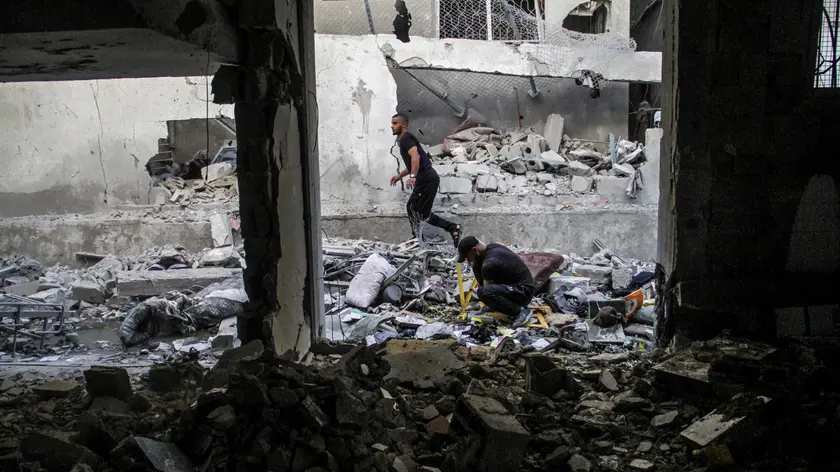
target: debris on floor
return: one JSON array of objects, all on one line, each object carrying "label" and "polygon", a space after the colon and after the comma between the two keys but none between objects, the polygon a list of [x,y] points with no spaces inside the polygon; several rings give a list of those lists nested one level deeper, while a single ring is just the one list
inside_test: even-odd
[{"label": "debris on floor", "polygon": [[442,145],[428,147],[427,151],[434,160],[436,169],[441,176],[441,193],[488,193],[547,196],[597,193],[614,197],[617,191],[623,197],[636,198],[643,185],[642,171],[646,158],[643,144],[605,135],[603,142],[573,139],[563,133],[563,118],[559,115],[549,115],[544,137],[531,129],[500,131],[469,120],[460,125],[454,133],[446,138]]}]

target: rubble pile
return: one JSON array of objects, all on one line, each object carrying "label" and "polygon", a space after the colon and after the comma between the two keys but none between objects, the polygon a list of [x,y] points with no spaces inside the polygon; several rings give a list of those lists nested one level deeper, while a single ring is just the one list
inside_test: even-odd
[{"label": "rubble pile", "polygon": [[186,207],[193,204],[208,203],[222,203],[238,200],[238,185],[235,174],[235,166],[228,162],[223,162],[210,165],[201,169],[201,178],[187,179],[166,173],[155,177],[152,184],[152,189],[149,195],[150,203],[160,206],[172,204]]},{"label": "rubble pile", "polygon": [[[0,459],[4,470],[86,471],[135,470],[190,471],[194,470],[381,471],[640,471],[738,470],[735,465],[756,470],[835,470],[839,461],[819,449],[837,439],[836,381],[825,383],[828,365],[837,350],[794,343],[782,351],[757,343],[720,337],[676,353],[605,352],[596,355],[560,350],[543,354],[484,347],[470,347],[451,341],[392,340],[370,347],[316,346],[316,351],[345,349],[346,354],[311,354],[300,365],[274,356],[257,341],[224,352],[208,372],[189,358],[173,364],[156,364],[145,378],[132,380],[124,369],[96,366],[84,372],[84,379],[39,380],[23,385],[8,377],[0,381],[0,412],[7,427],[0,434]],[[698,368],[709,375],[696,376]]]},{"label": "rubble pile", "polygon": [[[563,133],[563,119],[558,115],[551,115],[546,130],[546,138],[529,129],[503,132],[471,122],[466,122],[440,145],[427,148],[427,152],[435,159],[435,167],[441,178],[440,192],[447,194],[490,193],[551,196],[560,195],[586,194],[604,187],[600,193],[609,193],[610,189],[621,188],[629,198],[635,198],[644,186],[641,167],[646,161],[643,144],[620,139],[612,144],[573,139]],[[607,149],[599,152],[598,147]]]}]

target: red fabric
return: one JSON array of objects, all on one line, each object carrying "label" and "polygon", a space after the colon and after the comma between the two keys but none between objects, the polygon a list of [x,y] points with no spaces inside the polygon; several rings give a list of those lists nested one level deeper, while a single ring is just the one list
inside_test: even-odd
[{"label": "red fabric", "polygon": [[564,264],[564,259],[562,255],[543,252],[534,252],[530,253],[522,253],[518,254],[523,260],[529,268],[535,281],[536,293],[540,292],[552,274],[560,268]]}]

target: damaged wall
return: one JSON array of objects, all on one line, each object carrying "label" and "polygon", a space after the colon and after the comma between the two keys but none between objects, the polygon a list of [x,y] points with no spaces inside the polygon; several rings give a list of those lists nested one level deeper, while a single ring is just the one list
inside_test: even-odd
[{"label": "damaged wall", "polygon": [[[0,159],[6,175],[0,184],[0,216],[13,216],[100,211],[116,205],[148,203],[149,177],[144,167],[148,159],[157,152],[158,139],[167,135],[166,121],[205,117],[207,112],[204,78],[157,78],[56,82],[0,83],[0,128],[4,136],[0,143]],[[232,108],[210,105],[210,116],[221,114],[232,116]]]},{"label": "damaged wall", "polygon": [[826,325],[813,317],[825,315],[833,328],[832,311],[840,299],[835,288],[840,260],[840,204],[834,191],[840,176],[828,159],[836,153],[837,116],[840,105],[837,89],[814,89],[816,54],[822,4],[814,0],[755,2],[746,7],[743,2],[724,0],[712,3],[675,0],[665,2],[663,21],[665,29],[663,118],[665,130],[660,230],[661,256],[678,296],[674,298],[676,329],[690,336],[712,336],[722,327],[738,327],[755,334],[775,335],[775,326],[795,325],[797,334],[805,334],[809,327]]}]

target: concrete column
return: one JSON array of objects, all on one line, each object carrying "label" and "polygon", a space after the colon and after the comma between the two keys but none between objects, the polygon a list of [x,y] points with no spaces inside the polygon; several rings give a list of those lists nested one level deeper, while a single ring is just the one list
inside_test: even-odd
[{"label": "concrete column", "polygon": [[234,101],[237,129],[241,224],[246,253],[245,285],[251,302],[246,314],[239,321],[239,334],[243,341],[261,339],[278,354],[290,353],[290,358],[299,359],[307,352],[313,339],[320,334],[323,302],[321,281],[320,216],[317,149],[314,134],[316,130],[312,1],[288,2],[277,0],[241,1],[237,5],[240,49],[239,66],[221,68],[214,79],[214,97]]}]

